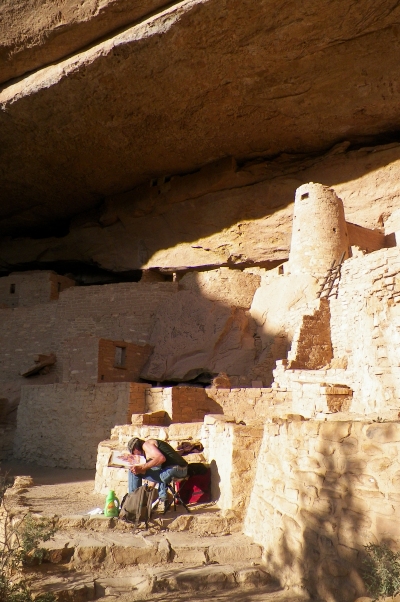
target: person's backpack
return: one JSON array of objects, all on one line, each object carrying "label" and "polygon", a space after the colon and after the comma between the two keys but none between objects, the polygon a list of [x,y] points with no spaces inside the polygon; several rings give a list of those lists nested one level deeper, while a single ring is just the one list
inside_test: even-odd
[{"label": "person's backpack", "polygon": [[143,522],[147,525],[151,517],[152,510],[152,506],[158,495],[156,488],[150,488],[146,485],[143,485],[131,493],[126,494],[122,500],[121,509],[119,514],[119,518],[127,522],[132,523],[137,527],[139,522]]}]

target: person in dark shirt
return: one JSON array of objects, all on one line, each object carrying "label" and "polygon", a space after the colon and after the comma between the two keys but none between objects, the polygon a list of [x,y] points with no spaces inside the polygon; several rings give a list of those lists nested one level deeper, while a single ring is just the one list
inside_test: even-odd
[{"label": "person in dark shirt", "polygon": [[133,461],[137,460],[137,456],[144,456],[147,461],[143,464],[136,463],[129,469],[128,476],[128,492],[130,493],[142,485],[143,478],[144,479],[159,483],[159,498],[160,500],[159,509],[164,510],[167,503],[167,487],[173,478],[184,478],[187,476],[188,464],[180,454],[164,441],[156,439],[143,440],[138,438],[133,438],[128,443],[128,450],[132,457]]}]

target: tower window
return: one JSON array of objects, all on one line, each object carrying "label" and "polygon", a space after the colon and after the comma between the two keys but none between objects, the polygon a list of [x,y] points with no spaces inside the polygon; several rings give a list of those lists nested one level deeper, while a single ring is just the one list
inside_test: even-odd
[{"label": "tower window", "polygon": [[13,283],[11,284],[10,285],[10,294],[15,294],[16,289],[16,285]]},{"label": "tower window", "polygon": [[308,193],[303,193],[301,196],[301,200],[305,200],[305,199],[309,198],[309,193],[307,192]]}]

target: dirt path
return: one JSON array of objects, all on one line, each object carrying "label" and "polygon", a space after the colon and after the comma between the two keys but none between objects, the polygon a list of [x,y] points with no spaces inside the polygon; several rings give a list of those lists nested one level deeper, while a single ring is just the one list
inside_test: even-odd
[{"label": "dirt path", "polygon": [[14,476],[32,476],[35,485],[28,489],[24,497],[32,512],[48,515],[55,515],[85,514],[90,510],[96,507],[103,507],[106,496],[93,493],[95,472],[91,470],[50,468],[29,464],[22,464],[14,462],[1,462],[1,472]]}]

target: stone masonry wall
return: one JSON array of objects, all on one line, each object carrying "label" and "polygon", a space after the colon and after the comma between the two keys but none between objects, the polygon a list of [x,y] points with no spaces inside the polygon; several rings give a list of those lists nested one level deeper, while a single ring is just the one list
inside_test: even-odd
[{"label": "stone masonry wall", "polygon": [[57,352],[57,362],[62,368],[61,382],[68,383],[96,383],[98,379],[98,368],[99,340],[93,336],[86,334],[74,337],[62,342],[58,347]]},{"label": "stone masonry wall", "polygon": [[58,299],[59,293],[68,288],[75,286],[75,282],[67,277],[61,276],[51,271],[30,271],[26,272],[18,272],[10,274],[9,276],[0,278],[0,307],[28,307],[49,302]]},{"label": "stone masonry wall", "polygon": [[75,468],[94,468],[98,443],[109,435],[110,430],[117,424],[126,424],[133,412],[140,413],[144,411],[144,396],[141,385],[126,383],[85,384],[84,385],[66,384],[55,384],[44,386],[23,387],[18,413],[18,419],[14,450],[15,458],[23,461],[36,463],[40,465]]},{"label": "stone masonry wall", "polygon": [[245,519],[244,532],[264,547],[265,557],[269,570],[286,584],[301,584],[328,602],[351,602],[364,592],[359,572],[363,555],[363,546],[369,543],[385,542],[395,549],[399,549],[400,481],[400,422],[381,423],[366,421],[314,421],[292,422],[282,421],[282,424],[266,424],[262,444],[258,457],[254,486]]},{"label": "stone masonry wall", "polygon": [[[32,364],[34,355],[55,352],[58,361],[52,370],[53,382],[60,382],[70,374],[76,381],[82,371],[82,382],[89,382],[97,371],[94,367],[96,353],[89,337],[104,338],[147,344],[154,313],[159,303],[177,291],[177,283],[162,282],[148,284],[128,283],[86,287],[73,287],[61,293],[59,300],[55,303],[47,303],[30,307],[20,307],[13,309],[0,309],[0,338],[2,345],[0,356],[0,381],[20,380],[21,384],[27,384],[27,380],[19,376],[21,369]],[[82,345],[82,338],[78,350],[77,337],[88,337],[88,343]],[[64,357],[67,365],[63,366]]]},{"label": "stone masonry wall", "polygon": [[[38,354],[47,354],[56,352],[57,345],[53,335],[57,316],[57,303],[48,303],[29,307],[20,307],[12,309],[0,309],[0,338],[1,342],[0,361],[0,389],[2,381],[10,381],[14,380],[23,384],[28,384],[28,380],[19,375],[23,368],[28,367],[34,363],[34,356]],[[39,382],[42,377],[35,377],[37,385]]]},{"label": "stone masonry wall", "polygon": [[383,413],[400,409],[398,400],[400,396],[400,248],[396,247],[375,252],[368,255],[353,257],[343,264],[338,297],[330,299],[331,319],[331,335],[335,362],[340,362],[347,367],[345,381],[354,391],[352,406],[352,410],[360,413],[373,412]]},{"label": "stone masonry wall", "polygon": [[55,331],[55,337],[59,340],[65,340],[81,334],[89,333],[95,337],[146,344],[148,340],[155,310],[160,303],[172,294],[177,292],[178,284],[170,282],[144,284],[138,283],[124,283],[85,287],[77,287],[66,291],[59,297],[57,315],[57,325]]},{"label": "stone masonry wall", "polygon": [[316,301],[314,305],[314,311],[310,314],[303,315],[294,335],[292,342],[292,346],[288,358],[290,361],[290,368],[295,369],[319,369],[329,364],[332,359],[332,347],[330,331],[330,313],[329,300],[322,298]]},{"label": "stone masonry wall", "polygon": [[[137,382],[140,376],[141,370],[149,357],[153,349],[152,345],[139,345],[122,341],[100,339],[98,345],[98,382]],[[116,348],[124,349],[124,356],[120,365],[118,364],[116,356]]]},{"label": "stone masonry wall", "polygon": [[220,389],[212,387],[205,389],[207,395],[217,403],[222,409],[224,416],[231,417],[236,421],[255,422],[262,422],[273,413],[287,410],[289,404],[291,399],[291,393],[286,391],[284,392],[277,391],[271,388],[244,388]]}]

